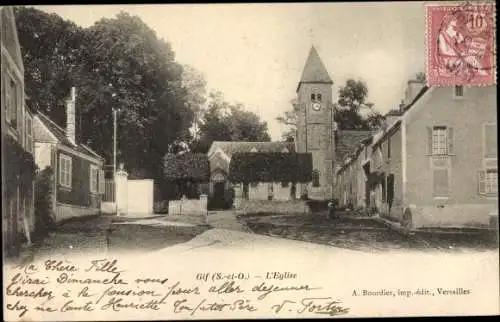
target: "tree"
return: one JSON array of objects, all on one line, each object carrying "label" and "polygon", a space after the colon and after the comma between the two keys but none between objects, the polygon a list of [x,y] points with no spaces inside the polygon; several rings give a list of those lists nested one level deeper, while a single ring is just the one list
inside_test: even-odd
[{"label": "tree", "polygon": [[26,90],[31,99],[41,111],[46,113],[61,126],[65,126],[65,110],[60,102],[67,98],[71,86],[77,86],[77,130],[81,141],[87,144],[110,162],[112,158],[113,117],[112,108],[120,108],[118,115],[118,158],[133,172],[142,172],[146,175],[155,177],[161,175],[162,159],[172,143],[177,140],[184,141],[190,138],[189,131],[194,115],[189,106],[187,91],[182,82],[183,67],[174,60],[175,55],[170,45],[161,39],[138,17],[122,12],[112,19],[102,19],[89,28],[82,29],[54,14],[48,14],[32,8],[18,8],[16,12],[18,19],[19,36],[24,58],[26,73]]},{"label": "tree", "polygon": [[[349,78],[344,86],[339,89],[338,101],[333,104],[334,112],[334,120],[337,124],[339,130],[369,130],[380,126],[383,116],[377,111],[373,109],[374,104],[366,101],[368,94],[368,89],[365,83],[361,81],[356,81]],[[284,112],[284,114],[278,117],[277,121],[289,127],[282,137],[286,140],[295,135],[297,120],[297,115],[295,111],[290,110]]]},{"label": "tree", "polygon": [[192,145],[192,150],[201,153],[206,153],[210,147],[213,141],[270,141],[271,139],[268,133],[267,123],[260,120],[259,116],[252,112],[246,110],[242,104],[231,104],[227,102],[221,92],[213,92],[209,94],[208,105],[199,126],[200,136]]},{"label": "tree", "polygon": [[363,81],[356,81],[352,79],[348,79],[343,87],[340,88],[339,93],[339,97],[334,118],[341,130],[369,130],[380,126],[383,117],[380,113],[373,109],[374,104],[366,101],[368,94],[368,89],[366,85]]},{"label": "tree", "polygon": [[199,129],[199,123],[200,119],[202,119],[205,106],[207,100],[206,85],[206,81],[203,74],[194,68],[188,65],[183,65],[182,81],[182,85],[187,93],[187,103],[189,107],[194,113],[193,132],[195,139],[198,135]]},{"label": "tree", "polygon": [[33,8],[25,7],[15,7],[14,11],[16,18],[18,36],[20,43],[24,66],[25,88],[28,105],[46,114],[58,124],[64,125],[65,121],[64,112],[64,99],[68,96],[70,88],[79,74],[80,63],[85,43],[85,31],[70,21],[66,21],[56,14],[49,14]]}]

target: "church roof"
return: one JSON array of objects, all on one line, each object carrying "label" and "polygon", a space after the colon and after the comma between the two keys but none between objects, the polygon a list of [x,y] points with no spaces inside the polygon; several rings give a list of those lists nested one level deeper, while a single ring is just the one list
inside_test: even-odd
[{"label": "church roof", "polygon": [[211,149],[220,148],[230,159],[233,154],[238,153],[252,152],[253,149],[259,152],[269,153],[276,152],[282,152],[286,148],[290,152],[295,152],[295,147],[293,142],[253,142],[231,141],[214,141]]},{"label": "church roof", "polygon": [[315,47],[312,46],[307,59],[305,65],[302,75],[297,88],[297,92],[302,83],[321,83],[334,84],[328,73],[325,66],[322,61]]}]

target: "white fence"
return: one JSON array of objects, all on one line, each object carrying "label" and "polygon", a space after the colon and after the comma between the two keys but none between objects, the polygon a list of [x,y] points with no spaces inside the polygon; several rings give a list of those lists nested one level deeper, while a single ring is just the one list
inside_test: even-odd
[{"label": "white fence", "polygon": [[115,180],[106,179],[105,188],[105,200],[101,205],[101,210],[103,213],[133,216],[143,216],[152,215],[154,212],[153,208],[154,202],[154,182],[152,179],[130,180],[128,178],[128,173],[122,169],[116,172]]}]

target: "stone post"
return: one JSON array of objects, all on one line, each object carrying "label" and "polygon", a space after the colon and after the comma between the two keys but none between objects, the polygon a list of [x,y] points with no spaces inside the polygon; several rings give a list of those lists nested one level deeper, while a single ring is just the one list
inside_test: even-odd
[{"label": "stone post", "polygon": [[127,193],[128,195],[128,173],[124,169],[124,165],[120,163],[120,166],[115,175],[115,187],[116,205],[117,215],[127,214],[128,210],[128,206],[127,202],[128,198]]},{"label": "stone post", "polygon": [[203,217],[204,215],[205,223],[208,224],[208,196],[205,194],[201,194],[200,197],[200,210],[202,214]]}]

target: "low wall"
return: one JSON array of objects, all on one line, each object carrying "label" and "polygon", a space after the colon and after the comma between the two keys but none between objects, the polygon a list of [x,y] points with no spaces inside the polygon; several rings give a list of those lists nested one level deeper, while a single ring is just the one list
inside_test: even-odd
[{"label": "low wall", "polygon": [[498,206],[494,204],[456,204],[454,205],[432,206],[417,207],[412,211],[413,227],[416,228],[432,228],[437,227],[448,228],[456,227],[467,228],[487,228],[490,226],[491,216],[498,216]]},{"label": "low wall", "polygon": [[250,200],[238,199],[236,203],[236,209],[243,212],[248,213],[268,212],[269,213],[309,213],[309,208],[305,202],[301,200],[280,201],[276,200]]},{"label": "low wall", "polygon": [[193,215],[203,215],[207,213],[207,209],[206,204],[202,209],[202,202],[198,199],[188,199],[184,200],[170,200],[168,207],[168,215],[182,215],[186,214]]},{"label": "low wall", "polygon": [[101,202],[101,213],[106,214],[116,214],[116,203],[114,202]]},{"label": "low wall", "polygon": [[58,222],[68,219],[78,217],[97,215],[100,213],[100,209],[96,208],[89,208],[57,203],[55,209],[55,221]]}]

